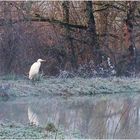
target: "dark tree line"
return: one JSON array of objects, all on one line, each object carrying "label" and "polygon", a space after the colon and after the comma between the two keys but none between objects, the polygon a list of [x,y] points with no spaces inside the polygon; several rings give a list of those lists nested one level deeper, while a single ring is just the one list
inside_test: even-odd
[{"label": "dark tree line", "polygon": [[51,2],[49,1],[38,2],[28,1],[29,2],[21,1],[2,1],[0,7],[0,74],[12,73],[27,74],[31,63],[40,57],[47,60],[47,62],[43,69],[45,74],[50,75],[54,75],[58,74],[60,70],[64,70],[76,72],[80,70],[84,72],[91,73],[95,70],[98,72],[101,70],[106,72],[116,71],[115,75],[130,75],[139,73],[140,65],[139,56],[140,26],[140,11],[139,7],[140,3],[136,1],[109,2],[105,1],[62,1]]}]

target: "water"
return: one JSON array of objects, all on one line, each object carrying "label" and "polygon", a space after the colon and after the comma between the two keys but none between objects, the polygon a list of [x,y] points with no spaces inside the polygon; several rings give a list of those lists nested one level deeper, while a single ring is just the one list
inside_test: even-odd
[{"label": "water", "polygon": [[125,97],[109,95],[110,96],[90,97],[70,97],[66,98],[60,97],[43,97],[45,98],[38,97],[34,97],[18,98],[15,100],[3,102],[0,102],[0,123],[6,123],[11,122],[20,123],[24,125],[29,125],[29,123],[35,124],[44,127],[50,122],[54,124],[58,128],[62,128],[68,132],[74,132],[79,134],[81,138],[140,138],[140,96],[138,95]]}]

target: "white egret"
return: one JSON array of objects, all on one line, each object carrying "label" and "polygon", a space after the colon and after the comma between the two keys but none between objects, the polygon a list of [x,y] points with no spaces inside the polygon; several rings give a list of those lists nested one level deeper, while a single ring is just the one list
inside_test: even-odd
[{"label": "white egret", "polygon": [[30,80],[34,80],[37,76],[38,75],[41,64],[41,62],[45,62],[47,60],[38,59],[37,62],[33,63],[30,69],[29,74],[29,78]]}]

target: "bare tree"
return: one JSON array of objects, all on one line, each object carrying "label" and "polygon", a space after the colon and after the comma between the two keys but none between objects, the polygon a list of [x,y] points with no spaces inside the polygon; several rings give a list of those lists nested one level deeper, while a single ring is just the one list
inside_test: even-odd
[{"label": "bare tree", "polygon": [[95,65],[97,65],[101,63],[102,61],[102,55],[101,50],[99,44],[98,38],[97,37],[96,28],[95,21],[93,13],[93,5],[92,1],[86,1],[85,4],[86,2],[86,7],[87,23],[87,32],[88,36],[87,38],[87,42],[89,42],[90,47],[92,54],[93,52],[93,56],[95,63]]},{"label": "bare tree", "polygon": [[[71,64],[74,69],[77,69],[78,65],[77,64],[77,59],[75,47],[73,43],[73,41],[71,35],[70,26],[65,26],[65,32],[66,40],[68,44],[68,56],[69,54],[68,58],[70,59]],[[70,2],[69,1],[65,1],[62,3],[63,9],[63,20],[65,23],[69,23],[69,14]]]}]

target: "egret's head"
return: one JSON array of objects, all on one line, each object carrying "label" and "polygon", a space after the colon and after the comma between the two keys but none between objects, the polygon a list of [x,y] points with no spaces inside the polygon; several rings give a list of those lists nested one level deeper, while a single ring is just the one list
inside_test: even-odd
[{"label": "egret's head", "polygon": [[47,60],[38,59],[37,62],[45,62]]}]

